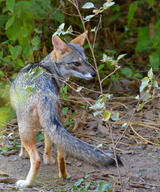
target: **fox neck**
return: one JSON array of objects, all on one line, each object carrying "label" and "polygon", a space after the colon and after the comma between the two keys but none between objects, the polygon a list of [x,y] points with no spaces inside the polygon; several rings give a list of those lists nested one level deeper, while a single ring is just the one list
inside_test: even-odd
[{"label": "fox neck", "polygon": [[50,53],[50,54],[45,57],[45,58],[40,61],[40,63],[39,63],[42,68],[46,69],[46,71],[52,75],[52,77],[56,82],[59,88],[63,87],[65,81],[68,80],[68,77],[66,77],[60,72],[59,67],[56,63],[56,61],[55,61],[53,56],[53,52]]}]

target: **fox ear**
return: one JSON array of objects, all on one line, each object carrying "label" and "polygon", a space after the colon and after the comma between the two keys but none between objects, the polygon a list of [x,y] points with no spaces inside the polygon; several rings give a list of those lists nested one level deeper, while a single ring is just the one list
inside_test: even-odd
[{"label": "fox ear", "polygon": [[64,41],[61,40],[57,35],[53,35],[52,38],[52,43],[54,47],[54,51],[61,55],[64,55],[66,53],[71,51],[71,50]]},{"label": "fox ear", "polygon": [[83,46],[85,40],[87,36],[88,31],[87,33],[87,31],[83,33],[74,39],[70,41],[72,42],[69,43],[73,43],[78,44],[81,46]]}]

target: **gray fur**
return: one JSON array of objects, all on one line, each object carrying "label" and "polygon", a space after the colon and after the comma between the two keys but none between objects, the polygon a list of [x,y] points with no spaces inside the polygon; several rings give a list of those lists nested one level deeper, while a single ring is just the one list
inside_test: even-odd
[{"label": "gray fur", "polygon": [[[66,79],[71,76],[79,77],[85,79],[92,79],[95,74],[93,70],[86,61],[86,57],[83,49],[79,45],[73,44],[67,44],[72,50],[72,52],[64,57],[56,63],[53,57],[53,52],[52,52],[37,64],[40,66],[47,69],[47,71],[44,71],[41,75],[36,78],[30,77],[27,80],[25,76],[29,71],[31,71],[34,64],[29,64],[21,70],[12,84],[10,91],[10,96],[12,105],[16,111],[18,122],[20,129],[20,136],[25,137],[24,133],[24,129],[28,129],[29,133],[32,126],[36,129],[39,125],[45,130],[52,140],[56,145],[61,147],[65,152],[79,159],[82,159],[92,164],[106,167],[111,164],[114,164],[113,153],[105,153],[101,151],[96,149],[74,137],[66,131],[60,121],[59,112],[58,114],[57,106],[60,106],[59,93],[60,87],[62,87],[64,83],[60,79]],[[29,93],[25,88],[34,84],[35,86],[33,92]],[[79,61],[80,58],[82,66],[76,67],[71,63]],[[69,62],[70,66],[66,67]]]}]

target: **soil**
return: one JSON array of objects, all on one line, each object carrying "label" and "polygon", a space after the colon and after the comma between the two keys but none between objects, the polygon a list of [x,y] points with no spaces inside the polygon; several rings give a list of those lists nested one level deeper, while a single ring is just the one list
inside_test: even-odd
[{"label": "soil", "polygon": [[[119,152],[124,165],[125,166],[118,168],[98,169],[86,164],[85,162],[81,162],[71,158],[72,157],[67,157],[67,170],[71,177],[66,180],[58,179],[58,167],[56,162],[54,165],[45,165],[42,163],[36,180],[32,188],[20,189],[16,189],[14,179],[24,179],[29,169],[30,164],[29,159],[23,159],[18,156],[18,151],[12,154],[6,155],[0,155],[0,171],[6,172],[6,176],[0,173],[0,191],[20,191],[31,192],[38,191],[45,192],[49,191],[60,192],[64,190],[71,191],[72,186],[78,179],[82,178],[89,173],[90,177],[89,179],[95,181],[93,182],[103,181],[107,183],[111,181],[111,187],[113,191],[122,191],[122,187],[124,192],[160,192],[160,157],[159,136],[159,116],[156,115],[158,110],[154,105],[150,106],[141,112],[134,114],[134,118],[130,119],[133,123],[132,129],[128,127],[127,130],[123,128],[121,123],[110,121],[105,125],[104,122],[99,122],[94,119],[86,120],[87,124],[84,129],[76,127],[73,134],[86,142],[95,146],[102,142],[103,145],[102,150],[107,151],[112,147],[112,143],[109,129],[112,128],[113,136],[115,140],[124,134],[117,146],[117,154]],[[133,106],[125,109],[120,115],[123,116],[123,120],[128,118],[131,113],[130,112]],[[38,149],[42,158],[43,150],[43,143],[41,140],[38,144]],[[114,99],[109,105],[115,105],[116,101]],[[54,156],[56,157],[56,152],[54,146],[53,151]],[[14,129],[14,134],[17,134],[17,128]],[[120,111],[122,111],[122,105],[121,108],[116,107]],[[81,126],[84,123],[84,119],[83,122],[79,122]],[[152,110],[152,116],[148,113]],[[120,172],[120,179],[119,177],[118,169]]]}]

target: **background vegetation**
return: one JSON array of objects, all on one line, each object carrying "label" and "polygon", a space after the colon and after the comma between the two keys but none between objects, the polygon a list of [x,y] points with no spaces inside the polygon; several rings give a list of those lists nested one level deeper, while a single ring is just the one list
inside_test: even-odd
[{"label": "background vegetation", "polygon": [[[95,5],[93,8],[91,3],[88,8],[81,8],[87,1],[83,0],[79,2],[79,8],[83,17],[90,21],[85,21],[86,28],[89,32],[89,40],[94,43],[96,28],[98,32],[94,48],[94,51],[98,65],[98,69],[101,79],[103,79],[117,67],[113,63],[118,56],[122,54],[126,54],[124,58],[120,61],[121,68],[107,78],[102,83],[103,90],[107,89],[110,82],[116,79],[135,79],[135,80],[143,78],[148,70],[152,67],[153,71],[158,74],[159,67],[160,43],[160,2],[155,0],[139,0],[135,1],[127,0],[128,1],[120,0],[108,9],[103,11],[100,10],[106,1],[101,1],[95,0],[89,1]],[[14,78],[19,70],[27,63],[37,61],[46,55],[52,50],[51,39],[52,34],[56,32],[58,28],[63,32],[67,29],[66,35],[61,36],[67,41],[68,41],[76,35],[83,32],[84,29],[75,7],[70,1],[56,0],[0,0],[0,71],[0,128],[4,127],[7,121],[15,116],[9,104],[9,89],[10,83]],[[93,57],[88,48],[88,44],[85,45],[87,55],[91,58]],[[92,14],[93,9],[99,11],[94,13],[95,15],[92,19],[93,12]],[[97,79],[97,91],[99,88]],[[105,58],[109,56],[109,60]],[[65,26],[60,24],[65,23]],[[69,36],[67,33],[72,33]]]}]

